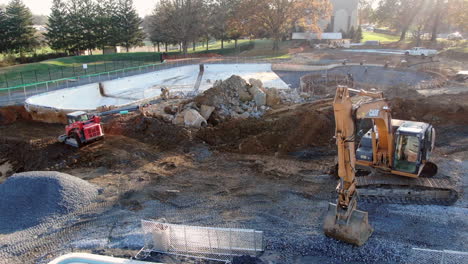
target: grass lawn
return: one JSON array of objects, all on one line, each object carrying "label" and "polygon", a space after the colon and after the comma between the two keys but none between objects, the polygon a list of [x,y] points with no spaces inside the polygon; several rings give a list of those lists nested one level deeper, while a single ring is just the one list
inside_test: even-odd
[{"label": "grass lawn", "polygon": [[273,59],[286,59],[292,57],[289,53],[289,49],[291,46],[292,41],[282,41],[279,46],[279,50],[275,51],[272,49],[273,45],[273,40],[269,39],[263,39],[259,40],[255,40],[255,46],[251,49],[241,53],[240,56],[245,57],[262,56],[267,57]]},{"label": "grass lawn", "polygon": [[467,53],[468,55],[468,44],[464,44],[466,45],[463,47],[456,47],[448,48],[447,51],[452,51],[460,53]]},{"label": "grass lawn", "polygon": [[[201,43],[197,43],[195,51],[194,52],[193,47],[194,46],[190,45],[189,46],[188,52],[191,53],[206,52],[206,43],[201,44],[203,43],[199,42]],[[208,47],[209,51],[220,50],[221,48],[221,41],[212,41],[214,42],[209,42],[209,43]],[[232,41],[224,41],[224,49],[234,49],[235,47],[235,41],[231,40]],[[250,40],[240,39],[238,41],[238,46],[242,46],[247,44],[251,41]]]},{"label": "grass lawn", "polygon": [[399,40],[399,36],[390,35],[386,34],[371,32],[363,31],[363,37],[362,42],[371,41],[379,41],[382,43],[384,43],[395,42]]}]

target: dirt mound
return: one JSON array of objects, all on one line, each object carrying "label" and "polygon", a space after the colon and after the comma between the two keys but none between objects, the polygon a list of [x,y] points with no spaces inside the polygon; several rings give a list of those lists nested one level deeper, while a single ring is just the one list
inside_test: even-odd
[{"label": "dirt mound", "polygon": [[[319,146],[333,145],[334,126],[335,127],[331,100],[324,100],[318,102],[281,108],[270,112],[259,119],[231,120],[220,124],[214,127],[209,127],[201,129],[196,136],[211,145],[226,151],[248,154],[272,154],[276,153],[285,154]],[[431,123],[437,127],[452,124],[468,124],[468,105],[467,100],[468,94],[456,95],[444,95],[425,97],[418,95],[413,91],[400,90],[393,93],[390,97],[389,103],[391,107],[393,117],[397,119],[418,121]],[[407,96],[406,98],[394,97],[399,95]]]},{"label": "dirt mound", "polygon": [[169,123],[161,118],[147,117],[142,114],[135,115],[123,116],[115,118],[104,124],[104,129],[106,134],[115,135],[122,135],[128,137],[137,139],[140,141],[156,146],[162,150],[166,150],[175,149],[189,143],[191,139],[191,134],[189,130]]},{"label": "dirt mound", "polygon": [[57,172],[27,172],[13,175],[4,183],[0,185],[0,210],[2,213],[0,216],[0,233],[8,233],[34,226],[46,221],[50,220],[55,216],[66,214],[74,211],[92,202],[98,193],[97,187],[85,181],[70,175]]},{"label": "dirt mound", "polygon": [[71,147],[67,147],[53,139],[29,141],[30,142],[18,139],[10,139],[0,138],[0,159],[9,160],[12,166],[12,171],[17,172],[40,170],[44,170],[59,164],[64,165],[66,157],[75,152]]},{"label": "dirt mound", "polygon": [[7,125],[15,122],[21,120],[32,120],[31,116],[22,105],[20,106],[9,106],[0,108],[0,125]]},{"label": "dirt mound", "polygon": [[418,97],[402,98],[400,97],[390,100],[390,103],[392,111],[392,116],[397,119],[410,120],[426,122],[436,125],[463,124],[468,124],[468,106],[465,102],[468,97],[468,94],[460,94],[456,95],[442,95],[427,97]]},{"label": "dirt mound", "polygon": [[280,153],[284,154],[301,150],[317,146],[322,146],[330,144],[334,131],[333,114],[329,101],[325,103],[315,103],[283,108],[277,110],[265,115],[262,119],[232,120],[221,124],[215,127],[210,127],[202,129],[197,133],[197,137],[211,145],[219,147],[223,150],[248,154],[269,154]]}]

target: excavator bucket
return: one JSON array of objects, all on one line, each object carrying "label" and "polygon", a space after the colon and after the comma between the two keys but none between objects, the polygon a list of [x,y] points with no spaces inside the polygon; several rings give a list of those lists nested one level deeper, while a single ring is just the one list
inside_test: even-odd
[{"label": "excavator bucket", "polygon": [[[362,211],[354,209],[347,213],[345,209],[342,209],[335,204],[329,202],[328,210],[325,218],[324,227],[324,231],[327,236],[349,243],[359,246],[363,245],[368,239],[372,233],[373,229],[370,225],[368,221],[368,216],[367,212]],[[347,217],[341,217],[345,215]]]}]

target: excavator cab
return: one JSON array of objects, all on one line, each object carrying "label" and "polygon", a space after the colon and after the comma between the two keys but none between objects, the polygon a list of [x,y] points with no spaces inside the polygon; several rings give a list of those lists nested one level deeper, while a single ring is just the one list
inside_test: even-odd
[{"label": "excavator cab", "polygon": [[398,128],[395,133],[395,145],[393,167],[394,171],[416,175],[429,176],[434,176],[437,172],[437,165],[428,162],[430,155],[434,148],[435,138],[435,131],[433,127],[427,123],[410,121],[404,121]]}]

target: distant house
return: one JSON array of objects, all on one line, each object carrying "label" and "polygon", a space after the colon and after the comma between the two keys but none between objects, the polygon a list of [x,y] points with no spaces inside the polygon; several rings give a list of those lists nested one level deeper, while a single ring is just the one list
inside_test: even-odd
[{"label": "distant house", "polygon": [[47,32],[47,29],[45,25],[33,25],[32,27],[37,31],[42,33]]},{"label": "distant house", "polygon": [[293,33],[293,39],[308,39],[308,40],[320,38],[321,39],[341,39],[341,34],[338,32],[343,32],[348,33],[352,28],[357,29],[358,23],[358,0],[330,0],[333,7],[332,13],[330,19],[320,22],[321,27],[323,32],[320,37],[316,34],[308,32],[299,32],[299,29],[296,27],[297,32]]}]

